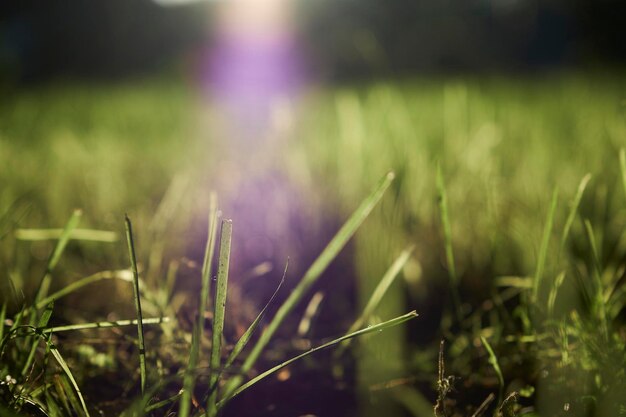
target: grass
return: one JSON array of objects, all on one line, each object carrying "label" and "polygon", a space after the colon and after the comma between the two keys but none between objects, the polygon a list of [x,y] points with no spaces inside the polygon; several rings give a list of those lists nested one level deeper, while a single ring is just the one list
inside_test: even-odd
[{"label": "grass", "polygon": [[[299,280],[300,253],[290,253],[292,264],[280,280],[281,266],[263,297],[246,291],[247,284],[264,277],[240,279],[234,252],[231,279],[212,282],[214,266],[227,255],[216,254],[219,209],[208,189],[218,188],[226,209],[237,173],[220,165],[219,146],[209,133],[193,131],[206,112],[180,84],[155,80],[129,85],[63,85],[16,92],[0,104],[0,182],[0,259],[2,282],[0,377],[0,411],[50,415],[94,415],[106,401],[87,388],[109,372],[121,379],[113,415],[230,413],[242,393],[268,392],[289,370],[296,386],[299,371],[339,366],[338,379],[348,383],[363,415],[424,415],[425,404],[443,403],[438,415],[550,415],[614,416],[624,412],[622,393],[626,385],[624,346],[626,191],[624,77],[620,74],[558,74],[521,79],[494,77],[389,81],[320,91],[302,103],[305,113],[296,118],[291,141],[255,153],[254,166],[280,172],[306,197],[303,204],[312,224],[324,217],[344,225]],[[350,266],[356,278],[356,308],[337,316],[347,295],[335,290],[331,265],[349,242]],[[306,335],[297,337],[291,332],[313,290],[322,296]],[[131,264],[119,241],[125,212],[131,213],[138,242]],[[113,362],[113,370],[81,360],[79,345],[90,345]],[[222,316],[223,295],[242,291],[253,315],[237,317],[241,305],[229,300]],[[417,309],[421,318],[390,329],[385,319]],[[347,344],[350,337],[385,327],[384,337],[365,337],[360,344]],[[348,332],[342,336],[323,332],[329,317]],[[326,359],[319,350],[333,346],[336,353]],[[131,286],[142,308],[132,308]],[[139,333],[149,349],[135,347]],[[391,168],[396,175],[378,179]],[[233,239],[233,250],[244,243]],[[300,348],[301,337],[311,339]]]},{"label": "grass", "polygon": [[133,290],[135,306],[137,318],[137,327],[140,371],[141,383],[141,393],[144,395],[146,383],[146,352],[144,338],[143,321],[143,317],[141,305],[141,299],[139,285],[139,275],[137,265],[137,261],[131,222],[127,215],[125,218],[125,223],[129,255],[133,277]]},{"label": "grass", "polygon": [[[195,411],[203,415],[215,416],[225,404],[266,377],[291,364],[318,351],[359,336],[380,331],[403,323],[418,316],[414,311],[399,317],[359,330],[350,330],[343,336],[298,355],[275,366],[244,383],[242,374],[246,372],[246,363],[254,363],[281,322],[289,312],[303,297],[308,289],[342,248],[380,200],[393,178],[393,174],[387,174],[371,194],[352,215],[307,272],[288,298],[283,303],[255,345],[239,373],[225,381],[222,395],[218,396],[220,378],[223,374],[221,345],[224,337],[224,325],[232,233],[232,220],[222,220],[215,298],[213,305],[213,319],[209,382],[206,395],[208,399],[206,411],[200,407]],[[27,370],[31,375],[40,336],[45,340],[47,348],[40,365],[45,373],[47,366],[47,354],[51,353],[71,383],[73,390],[80,402],[80,409],[74,406],[74,411],[89,417],[89,411],[78,385],[65,360],[51,340],[55,330],[82,330],[92,328],[119,327],[133,323],[137,325],[137,347],[139,359],[139,382],[142,408],[131,412],[133,416],[138,412],[143,415],[181,400],[181,414],[189,414],[189,400],[194,387],[194,375],[197,371],[196,363],[199,355],[202,326],[194,324],[188,369],[182,379],[182,391],[166,400],[149,405],[156,393],[147,390],[146,350],[143,325],[151,323],[168,323],[167,318],[143,319],[139,273],[131,221],[126,215],[125,223],[132,276],[133,290],[137,320],[133,320],[54,327],[47,327],[52,314],[53,303],[48,304],[40,315],[36,326],[19,324],[25,310],[21,310],[15,317],[9,333],[1,339],[0,356],[20,356],[19,343],[31,346],[24,364],[22,375],[28,383]],[[211,210],[209,236],[206,249],[200,305],[204,306],[205,295],[208,295],[208,279],[215,240],[214,231],[217,210],[213,204]],[[77,222],[75,211],[51,256],[44,277],[49,278],[53,268],[58,261]],[[9,406],[19,411],[24,411],[24,401],[36,403],[37,395],[41,390],[37,387],[26,396],[18,389],[4,393]],[[44,415],[59,415],[63,400],[46,395],[47,407],[38,407]],[[238,353],[242,351],[263,314],[263,309],[233,351]],[[36,306],[48,292],[40,286],[30,309],[31,322],[38,316]],[[200,311],[195,323],[201,323],[204,311]],[[227,365],[234,361],[236,354],[225,361]],[[10,370],[6,368],[2,371],[11,379]],[[1,307],[5,317],[7,301]],[[33,341],[29,340],[31,331],[36,337]],[[66,288],[60,291],[64,294],[72,292]],[[378,299],[383,295],[379,292],[373,296]],[[47,394],[45,379],[43,391]],[[74,286],[74,291],[83,286]]]}]

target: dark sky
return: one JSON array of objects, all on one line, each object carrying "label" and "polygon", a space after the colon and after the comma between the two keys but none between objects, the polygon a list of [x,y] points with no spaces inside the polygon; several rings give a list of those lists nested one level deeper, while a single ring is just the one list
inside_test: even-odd
[{"label": "dark sky", "polygon": [[[359,76],[391,75],[417,71],[428,72],[453,71],[516,71],[571,66],[623,65],[626,58],[626,0],[574,0],[552,1],[523,0],[304,0],[300,2],[301,34],[319,72],[331,79]],[[164,8],[148,0],[58,0],[24,1],[6,2],[0,8],[0,77],[23,82],[63,78],[119,77],[162,71],[193,59],[194,52],[208,42],[210,11],[208,2],[188,6]]]}]

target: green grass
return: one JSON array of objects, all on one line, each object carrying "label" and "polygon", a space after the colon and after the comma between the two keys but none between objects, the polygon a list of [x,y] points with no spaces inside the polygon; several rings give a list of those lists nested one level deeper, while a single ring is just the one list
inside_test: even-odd
[{"label": "green grass", "polygon": [[[626,109],[623,104],[626,79],[622,74],[552,74],[534,78],[474,77],[411,79],[327,89],[305,98],[288,142],[264,147],[254,158],[255,169],[279,171],[306,197],[305,207],[315,219],[349,219],[300,281],[286,273],[289,293],[279,288],[270,299],[249,299],[256,312],[233,340],[234,323],[214,310],[228,290],[211,282],[219,210],[210,189],[220,189],[220,200],[229,201],[231,166],[224,167],[218,134],[207,128],[208,105],[200,105],[191,92],[176,81],[153,80],[123,85],[60,85],[15,92],[0,102],[0,290],[2,296],[0,378],[13,377],[17,383],[0,386],[0,411],[37,408],[50,415],[96,413],[99,401],[80,389],[106,370],[81,363],[78,346],[97,337],[111,342],[94,348],[109,357],[135,403],[125,402],[116,409],[132,413],[177,411],[184,416],[217,411],[236,395],[288,365],[291,357],[302,357],[303,367],[318,363],[308,352],[283,352],[264,374],[260,357],[285,341],[305,297],[351,238],[358,305],[353,317],[336,317],[352,334],[416,308],[421,318],[406,326],[385,329],[385,337],[372,337],[348,349],[356,360],[355,390],[365,414],[423,413],[425,403],[436,401],[436,381],[459,381],[436,372],[440,340],[446,338],[444,356],[447,372],[462,379],[446,396],[446,413],[517,415],[523,408],[541,416],[557,415],[567,404],[572,415],[619,416],[626,384],[624,346],[626,231]],[[138,241],[130,275],[128,255],[122,246],[124,212],[129,212]],[[121,353],[134,348],[138,334],[126,329],[143,324],[147,349],[137,369],[136,358]],[[338,344],[340,353],[349,348],[342,336],[309,341],[320,348]],[[185,257],[193,246],[205,249],[202,265]],[[131,285],[142,309],[132,307]],[[205,236],[192,232],[206,223],[210,212]],[[54,314],[47,318],[46,307],[54,300]],[[487,400],[489,393],[500,393],[500,401]],[[322,287],[326,300],[338,296]],[[333,359],[341,365],[345,356],[336,353]],[[396,175],[378,180],[391,169]],[[299,253],[289,253],[297,266]],[[233,276],[229,287],[241,285]],[[177,312],[191,310],[189,319]],[[373,390],[380,383],[392,388]]]}]

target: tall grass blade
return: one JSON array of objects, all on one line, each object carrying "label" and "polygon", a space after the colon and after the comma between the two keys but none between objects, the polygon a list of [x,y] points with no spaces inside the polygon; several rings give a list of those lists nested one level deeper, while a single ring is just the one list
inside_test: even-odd
[{"label": "tall grass blade", "polygon": [[184,379],[179,411],[179,417],[187,417],[189,414],[192,394],[195,386],[196,374],[195,369],[197,364],[201,341],[204,328],[204,319],[210,290],[212,263],[215,245],[218,215],[217,210],[217,197],[215,193],[211,193],[208,220],[208,231],[202,270],[201,277],[201,286],[198,318],[192,334],[192,343],[188,365]]},{"label": "tall grass blade", "polygon": [[35,301],[39,301],[41,298],[46,296],[50,285],[51,273],[56,266],[70,238],[72,233],[77,226],[82,215],[82,211],[77,208],[72,214],[61,234],[48,260],[45,272],[36,292]]},{"label": "tall grass blade", "polygon": [[[309,288],[314,284],[330,263],[334,259],[381,199],[395,177],[394,172],[389,172],[383,177],[370,195],[360,205],[333,238],[320,255],[308,269],[301,280],[278,310],[276,314],[258,340],[241,367],[241,374],[245,374],[253,367],[261,353],[282,322],[301,300]],[[235,375],[227,382],[223,396],[228,397],[241,383],[243,379],[241,375]]]},{"label": "tall grass blade", "polygon": [[584,192],[591,178],[591,174],[586,174],[582,179],[579,185],[575,196],[571,204],[569,213],[562,234],[559,253],[561,253],[566,243],[572,225],[575,219],[578,208]]},{"label": "tall grass blade", "polygon": [[207,302],[209,297],[211,278],[212,265],[215,247],[217,232],[218,211],[217,204],[217,197],[215,193],[211,193],[210,198],[209,216],[207,241],[203,263],[200,301],[199,306],[199,315],[198,326],[202,332],[204,325],[204,314],[206,310]]},{"label": "tall grass blade", "polygon": [[140,375],[141,380],[140,384],[142,395],[145,391],[146,383],[146,369],[145,348],[143,326],[143,321],[140,296],[139,283],[139,278],[135,248],[131,222],[128,216],[126,214],[125,219],[126,232],[129,254],[133,276],[133,283],[135,307],[137,316],[138,346],[139,348]]},{"label": "tall grass blade", "polygon": [[232,221],[226,219],[222,221],[220,241],[220,248],[216,289],[214,308],[214,316],[212,340],[210,364],[211,370],[209,381],[210,392],[207,407],[208,415],[212,417],[217,415],[217,406],[216,408],[218,386],[217,386],[220,373],[221,363],[221,343],[223,335],[225,309],[227,294],[229,268],[232,233]]},{"label": "tall grass blade", "polygon": [[454,304],[455,313],[459,322],[462,318],[460,296],[458,286],[459,286],[458,277],[456,271],[452,241],[451,225],[450,225],[447,195],[441,165],[437,164],[437,177],[436,179],[439,207],[444,235],[446,261],[450,282],[452,300]]},{"label": "tall grass blade", "polygon": [[481,336],[480,339],[488,354],[488,362],[493,368],[496,374],[499,384],[499,389],[498,404],[502,401],[504,390],[504,378],[496,355],[493,349],[489,343],[484,336]]},{"label": "tall grass blade", "polygon": [[538,294],[543,277],[547,256],[548,249],[554,221],[558,199],[558,190],[556,187],[552,196],[550,207],[544,228],[540,249],[539,251],[536,269],[532,291],[532,295],[531,299],[533,303],[537,302]]},{"label": "tall grass blade", "polygon": [[310,355],[325,348],[331,347],[349,339],[376,332],[380,332],[391,327],[398,325],[418,317],[417,312],[413,311],[390,320],[350,333],[326,343],[311,349],[305,352],[279,364],[267,370],[239,387],[229,396],[220,401],[217,405],[218,409],[222,407],[229,401],[244,391],[270,375],[298,360]]}]

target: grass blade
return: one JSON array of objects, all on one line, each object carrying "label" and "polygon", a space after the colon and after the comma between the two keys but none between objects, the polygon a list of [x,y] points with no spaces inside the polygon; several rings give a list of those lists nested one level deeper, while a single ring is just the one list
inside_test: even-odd
[{"label": "grass blade", "polygon": [[[139,322],[136,318],[131,320],[126,320],[108,321],[87,323],[75,324],[41,329],[41,333],[55,333],[69,331],[73,331],[102,328],[114,328],[134,325],[138,325]],[[160,324],[169,322],[169,317],[158,317],[156,318],[147,318],[142,320],[142,324]]]},{"label": "grass blade", "polygon": [[499,384],[499,391],[498,402],[499,404],[502,400],[504,389],[504,380],[503,375],[496,356],[494,351],[489,343],[483,335],[480,338],[483,345],[487,351],[489,357],[488,362],[493,368],[496,374]]},{"label": "grass blade", "polygon": [[[69,234],[69,239],[76,240],[110,243],[118,242],[118,234],[112,231],[85,229],[75,229]],[[64,232],[64,229],[17,229],[15,232],[15,237],[18,240],[33,241],[39,241],[60,239]]]},{"label": "grass blade", "polygon": [[[394,173],[389,171],[381,180],[373,191],[360,205],[333,238],[320,255],[308,269],[301,280],[278,310],[276,314],[258,340],[243,364],[241,370],[241,374],[245,374],[253,367],[261,353],[282,322],[301,300],[308,290],[316,281],[353,235],[381,199],[395,177]],[[229,397],[232,392],[242,383],[242,375],[236,375],[229,380],[225,388],[225,397]]]},{"label": "grass blade", "polygon": [[563,270],[556,278],[552,286],[551,290],[549,294],[547,306],[547,313],[549,318],[552,318],[554,313],[554,308],[558,291],[560,287],[564,281],[566,274]]},{"label": "grass blade", "polygon": [[81,279],[69,284],[58,291],[42,299],[35,304],[35,309],[39,309],[43,307],[53,300],[55,301],[79,289],[92,283],[107,279],[120,279],[126,281],[132,282],[132,274],[127,270],[119,270],[115,271],[102,271]]},{"label": "grass blade", "polygon": [[[34,360],[37,348],[39,344],[39,339],[33,339],[31,343],[31,348],[22,369],[22,375],[26,376]],[[52,314],[53,306],[53,302],[49,303],[39,319],[37,327],[40,328],[47,326]]]},{"label": "grass blade", "polygon": [[210,286],[210,277],[215,246],[217,231],[218,212],[217,205],[217,198],[215,193],[212,193],[210,197],[209,220],[207,243],[203,262],[202,273],[202,277],[200,307],[199,327],[202,329],[204,325],[204,313],[209,296]]},{"label": "grass blade", "polygon": [[406,314],[373,326],[370,326],[360,330],[350,333],[302,353],[269,369],[242,385],[229,396],[218,403],[218,409],[224,406],[230,400],[268,376],[287,366],[296,361],[323,349],[336,345],[344,341],[356,337],[375,332],[379,332],[391,327],[398,325],[418,317],[417,312],[413,311]]},{"label": "grass blade", "polygon": [[51,417],[61,417],[64,415],[63,414],[60,407],[59,406],[55,401],[50,393],[46,390],[45,393],[45,398],[48,414]]},{"label": "grass blade", "polygon": [[602,270],[600,256],[597,246],[594,232],[591,224],[588,219],[585,219],[584,224],[589,242],[591,247],[593,265],[593,269],[591,273],[594,284],[594,294],[590,297],[593,301],[592,306],[600,321],[600,329],[604,337],[608,339],[608,329],[606,309],[606,301],[604,297],[602,279],[601,281]]},{"label": "grass blade", "polygon": [[44,275],[38,287],[35,298],[36,302],[40,300],[41,298],[46,296],[50,285],[51,273],[56,266],[69,240],[72,233],[77,226],[82,215],[82,211],[77,208],[72,214],[61,234],[56,244],[54,249],[49,258]]},{"label": "grass blade", "polygon": [[195,384],[196,374],[195,370],[197,366],[200,344],[201,335],[199,326],[193,326],[190,355],[187,367],[183,381],[183,389],[181,393],[181,400],[179,404],[179,411],[178,415],[181,417],[187,417],[189,414],[191,406],[191,401]]},{"label": "grass blade", "polygon": [[298,337],[305,338],[307,334],[311,331],[311,327],[314,319],[317,315],[319,311],[320,306],[324,299],[325,295],[323,291],[316,291],[310,299],[306,307],[302,317],[298,325],[297,329],[297,333]]},{"label": "grass blade", "polygon": [[51,352],[63,370],[65,374],[71,383],[75,392],[78,397],[80,404],[85,416],[89,417],[89,413],[85,402],[81,392],[72,373],[71,372],[67,364],[59,352],[56,347],[50,340],[50,336],[42,336],[48,345]]},{"label": "grass blade", "polygon": [[539,253],[538,258],[532,291],[532,302],[536,303],[540,286],[542,281],[544,272],[550,238],[552,232],[554,220],[558,199],[558,190],[556,187],[552,196],[550,207],[546,221]]},{"label": "grass blade", "polygon": [[290,261],[287,261],[281,280],[271,297],[245,332],[239,339],[235,345],[231,353],[225,362],[224,369],[227,369],[234,361],[245,347],[264,316],[268,307],[272,304],[284,282],[288,267]]},{"label": "grass blade", "polygon": [[183,393],[178,393],[166,399],[153,404],[151,404],[145,407],[144,411],[145,413],[149,413],[158,409],[166,406],[173,403],[180,398],[181,398],[182,394]]},{"label": "grass blade", "polygon": [[71,415],[72,413],[70,405],[69,396],[66,392],[63,385],[61,381],[63,376],[57,374],[53,376],[53,385],[58,397],[60,398],[61,402],[66,413],[66,415]]},{"label": "grass blade", "polygon": [[202,271],[202,276],[199,306],[199,312],[197,322],[192,335],[192,343],[188,365],[183,383],[183,389],[179,409],[179,417],[188,417],[191,403],[191,398],[195,385],[196,374],[195,369],[197,365],[198,358],[204,325],[204,318],[210,290],[210,282],[216,237],[217,223],[218,216],[217,209],[217,198],[215,193],[211,193],[208,222],[208,232]]},{"label": "grass blade", "polygon": [[[405,249],[386,272],[373,292],[368,301],[361,314],[354,322],[349,329],[348,333],[354,332],[361,327],[369,318],[377,307],[387,291],[409,259],[414,249],[414,246],[410,246],[409,248]],[[335,356],[340,356],[349,345],[349,340],[340,346],[335,352]]]},{"label": "grass blade", "polygon": [[229,267],[232,232],[232,221],[226,219],[222,221],[220,241],[220,249],[216,289],[214,308],[214,316],[212,340],[210,364],[211,370],[209,381],[210,393],[207,406],[208,416],[215,416],[217,413],[216,401],[217,402],[218,381],[220,373],[221,357],[221,343],[223,335],[225,309],[227,293]]},{"label": "grass blade", "polygon": [[594,269],[599,276],[601,274],[601,270],[600,257],[592,225],[588,219],[584,219],[584,224],[588,239],[590,244],[593,264]]},{"label": "grass blade", "polygon": [[561,239],[560,248],[560,253],[564,247],[568,237],[571,227],[575,219],[578,208],[584,192],[591,178],[591,174],[586,174],[582,179],[578,187],[576,195],[572,201],[570,209],[565,225]]},{"label": "grass blade", "polygon": [[146,379],[146,369],[145,350],[142,313],[139,286],[139,279],[135,249],[131,221],[126,214],[125,221],[126,231],[131,268],[133,275],[133,284],[135,305],[137,317],[138,342],[139,346],[140,375],[141,379],[141,393],[145,393]]},{"label": "grass blade", "polygon": [[495,399],[495,395],[491,392],[472,415],[471,417],[479,417],[483,415],[491,403]]}]

